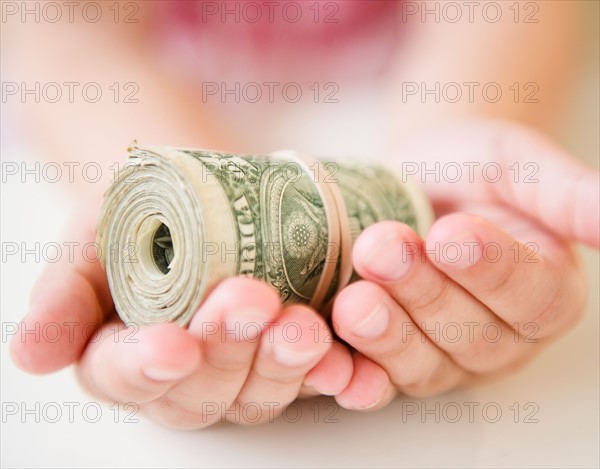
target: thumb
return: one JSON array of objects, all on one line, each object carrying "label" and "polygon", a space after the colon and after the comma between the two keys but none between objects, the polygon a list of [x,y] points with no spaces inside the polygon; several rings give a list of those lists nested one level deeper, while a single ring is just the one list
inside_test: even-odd
[{"label": "thumb", "polygon": [[[420,181],[435,207],[445,213],[463,209],[472,202],[501,203],[524,213],[563,238],[580,241],[596,248],[600,247],[600,173],[569,156],[566,152],[535,131],[520,125],[508,122],[488,119],[478,119],[442,127],[422,138],[417,139],[402,146],[398,155],[402,159],[403,171],[418,168],[407,175],[421,174]],[[452,168],[462,170],[462,177],[457,181],[439,174]],[[429,173],[436,173],[432,178]]]},{"label": "thumb", "polygon": [[[537,133],[522,128],[518,128],[506,132],[501,140],[500,160],[503,168],[510,172],[511,177],[505,178],[504,184],[491,185],[500,200],[524,212],[564,238],[585,243],[596,248],[600,247],[600,172],[596,169],[590,168],[571,157],[563,150]],[[500,141],[495,139],[490,142],[489,152],[494,152],[494,147]]]}]

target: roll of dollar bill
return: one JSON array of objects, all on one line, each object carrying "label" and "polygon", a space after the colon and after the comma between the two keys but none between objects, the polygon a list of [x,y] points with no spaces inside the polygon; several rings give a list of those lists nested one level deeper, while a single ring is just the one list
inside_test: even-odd
[{"label": "roll of dollar bill", "polygon": [[185,326],[214,286],[227,277],[239,275],[257,278],[274,287],[285,303],[306,303],[324,312],[336,292],[358,277],[352,270],[351,250],[353,242],[366,227],[379,221],[394,220],[406,223],[422,234],[429,228],[433,218],[430,205],[420,188],[403,175],[381,166],[366,162],[322,161],[290,151],[276,152],[267,156],[239,155],[203,150],[162,147],[139,147],[135,141],[129,149],[129,159],[105,195],[97,229],[97,243],[117,312],[125,323],[148,324],[172,320]]}]

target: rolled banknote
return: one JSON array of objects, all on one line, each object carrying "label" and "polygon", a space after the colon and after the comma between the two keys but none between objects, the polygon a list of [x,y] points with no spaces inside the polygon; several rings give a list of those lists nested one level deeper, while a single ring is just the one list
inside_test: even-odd
[{"label": "rolled banknote", "polygon": [[432,209],[420,188],[401,174],[370,162],[322,161],[290,151],[275,152],[267,156],[241,155],[204,150],[164,147],[139,147],[135,141],[129,149],[129,159],[105,195],[97,229],[97,243],[117,312],[125,323],[146,324],[169,321],[186,325],[214,286],[227,277],[239,275],[260,279],[278,290],[284,303],[307,303],[326,315],[332,299],[339,290],[358,277],[352,270],[351,252],[353,240],[368,226],[383,219],[405,222],[423,235],[432,222]]}]

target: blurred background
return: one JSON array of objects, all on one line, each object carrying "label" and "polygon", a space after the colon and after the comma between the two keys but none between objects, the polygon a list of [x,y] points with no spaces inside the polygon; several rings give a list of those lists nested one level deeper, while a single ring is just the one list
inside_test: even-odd
[{"label": "blurred background", "polygon": [[[504,380],[424,400],[397,400],[382,411],[367,415],[345,411],[326,399],[302,402],[284,419],[259,427],[218,426],[194,433],[174,432],[95,401],[80,390],[70,369],[41,378],[19,372],[8,359],[7,344],[12,328],[26,312],[30,287],[43,266],[44,246],[60,242],[66,217],[85,193],[102,192],[126,156],[125,149],[134,138],[145,144],[200,147],[242,152],[268,152],[282,147],[330,155],[394,155],[395,147],[435,125],[465,117],[486,116],[512,119],[537,128],[562,144],[572,155],[598,168],[600,151],[600,14],[598,1],[476,2],[397,1],[289,2],[69,2],[1,2],[0,68],[2,87],[0,157],[2,162],[1,215],[2,256],[0,302],[2,327],[1,394],[2,406],[1,461],[3,467],[269,467],[274,466],[473,467],[524,466],[547,467],[597,467],[599,463],[599,253],[580,247],[591,288],[586,314],[578,326],[539,356],[530,367]],[[479,410],[468,419],[468,402],[503,410],[497,422]],[[457,98],[449,85],[458,84],[463,96]],[[464,415],[453,423],[457,404]],[[466,83],[475,83],[471,100]],[[35,254],[21,255],[26,248]]]}]

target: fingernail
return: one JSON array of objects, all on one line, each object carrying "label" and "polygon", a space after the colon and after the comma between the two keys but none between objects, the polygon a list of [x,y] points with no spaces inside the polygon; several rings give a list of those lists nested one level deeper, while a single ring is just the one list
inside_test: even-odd
[{"label": "fingernail", "polygon": [[406,243],[396,235],[385,239],[376,247],[371,252],[367,257],[365,265],[366,269],[371,273],[381,279],[389,281],[398,280],[407,274],[411,267],[414,253],[416,250],[408,248],[411,243]]},{"label": "fingernail", "polygon": [[158,381],[174,381],[179,380],[185,377],[189,373],[178,370],[170,370],[151,367],[143,368],[143,374],[147,377],[153,380]]},{"label": "fingernail", "polygon": [[313,384],[312,382],[305,380],[302,385],[302,389],[301,387],[302,392],[306,393],[315,394],[323,394],[322,392],[317,389],[316,388]]},{"label": "fingernail", "polygon": [[389,322],[389,310],[386,305],[382,302],[375,307],[369,314],[352,329],[353,334],[365,338],[374,338],[380,336],[387,329]]},{"label": "fingernail", "polygon": [[449,266],[464,269],[469,267],[477,263],[482,258],[483,246],[481,240],[472,232],[468,231],[459,233],[449,239],[442,247],[439,259],[441,262]]},{"label": "fingernail", "polygon": [[316,391],[313,381],[308,378],[305,378],[302,384],[303,386],[304,387],[311,390],[312,391]]},{"label": "fingernail", "polygon": [[257,340],[263,330],[272,319],[262,311],[254,309],[238,310],[226,313],[223,324],[223,333],[225,338],[229,337],[234,338],[236,342],[243,341],[251,342]]},{"label": "fingernail", "polygon": [[319,383],[316,384],[309,380],[305,380],[304,386],[313,390],[317,393],[327,396],[334,396],[342,392],[345,386],[340,389],[332,388],[320,385]]},{"label": "fingernail", "polygon": [[369,410],[375,407],[380,404],[384,396],[382,394],[382,396],[373,402],[368,404],[351,406],[350,409],[351,410],[364,411]]},{"label": "fingernail", "polygon": [[278,345],[273,345],[273,351],[276,361],[287,366],[300,366],[308,364],[324,354],[321,352],[311,352],[307,351],[303,352],[295,350],[292,350],[284,346]]}]

